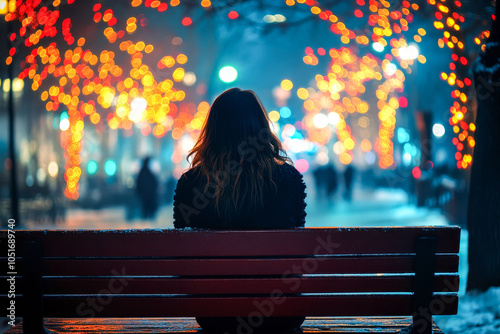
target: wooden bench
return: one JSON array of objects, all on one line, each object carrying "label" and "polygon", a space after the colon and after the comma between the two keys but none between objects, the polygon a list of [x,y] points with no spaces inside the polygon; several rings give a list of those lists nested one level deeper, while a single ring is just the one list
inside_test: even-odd
[{"label": "wooden bench", "polygon": [[[442,333],[432,321],[432,314],[447,315],[456,314],[458,302],[458,259],[460,227],[356,227],[352,228],[311,228],[287,230],[244,231],[170,230],[72,230],[16,231],[16,245],[18,252],[22,247],[23,257],[16,260],[23,278],[16,281],[16,317],[24,316],[22,324],[11,328],[9,333],[44,333],[44,328],[60,332],[120,332],[175,333],[192,332],[199,329],[193,319],[178,317],[194,317],[239,316],[241,333],[250,334],[264,316],[282,316],[337,317],[333,318],[308,318],[302,327],[302,333],[374,332],[391,333],[403,330],[419,333]],[[7,277],[1,277],[1,293],[8,291]],[[6,295],[1,295],[2,309],[10,302]],[[2,258],[4,269],[7,260]]]}]

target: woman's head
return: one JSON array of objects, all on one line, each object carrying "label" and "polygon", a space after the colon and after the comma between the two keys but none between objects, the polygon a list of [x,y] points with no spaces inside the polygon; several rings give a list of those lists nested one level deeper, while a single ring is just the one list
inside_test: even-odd
[{"label": "woman's head", "polygon": [[200,173],[204,175],[207,181],[207,186],[215,188],[215,202],[220,213],[227,217],[237,212],[242,200],[250,200],[252,204],[256,205],[262,204],[262,195],[263,187],[272,183],[271,177],[274,166],[289,161],[279,140],[271,130],[267,113],[253,91],[233,88],[224,92],[217,97],[211,107],[207,118],[198,140],[188,156],[193,158],[192,163],[193,168],[199,168]]}]

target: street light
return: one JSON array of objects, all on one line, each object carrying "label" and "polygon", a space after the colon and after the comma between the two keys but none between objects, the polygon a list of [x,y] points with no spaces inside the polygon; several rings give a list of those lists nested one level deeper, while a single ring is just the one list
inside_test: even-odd
[{"label": "street light", "polygon": [[219,72],[219,77],[222,81],[226,83],[230,83],[236,80],[238,73],[236,69],[234,67],[230,66],[226,66],[222,68],[221,68]]},{"label": "street light", "polygon": [[[12,62],[8,65],[8,72],[9,85],[8,94],[8,116],[9,138],[10,171],[10,176],[11,180],[10,185],[11,209],[12,218],[17,223],[17,227],[19,227],[19,209],[17,181],[17,169],[15,149],[14,120],[14,110],[13,99],[14,89],[13,70],[14,62]],[[16,8],[16,0],[0,0],[0,15],[4,15],[15,12]],[[7,23],[7,46],[6,50],[10,50],[11,46],[10,40],[10,36],[12,32],[12,22],[10,19]]]}]

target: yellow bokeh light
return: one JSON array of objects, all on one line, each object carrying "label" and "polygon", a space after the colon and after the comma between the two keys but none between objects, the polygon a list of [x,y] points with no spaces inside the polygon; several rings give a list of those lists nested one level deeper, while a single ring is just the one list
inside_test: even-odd
[{"label": "yellow bokeh light", "polygon": [[308,93],[307,89],[303,88],[299,88],[297,91],[297,95],[300,99],[304,100],[308,98],[309,96],[309,91]]},{"label": "yellow bokeh light", "polygon": [[347,138],[346,140],[345,138],[344,145],[347,150],[351,150],[353,149],[355,144],[353,140],[351,139],[353,138]]},{"label": "yellow bokeh light", "polygon": [[280,115],[278,111],[271,111],[271,113],[270,111],[268,115],[270,120],[270,121],[274,122],[278,122],[279,118],[280,120]]},{"label": "yellow bokeh light", "polygon": [[339,159],[342,164],[347,165],[351,163],[352,162],[352,158],[351,155],[345,152],[339,155]]},{"label": "yellow bokeh light", "polygon": [[175,69],[172,75],[173,79],[178,82],[182,81],[182,80],[184,76],[185,72],[183,68],[179,68]]},{"label": "yellow bokeh light", "polygon": [[188,60],[187,56],[183,54],[179,54],[176,58],[177,63],[181,64],[185,64]]},{"label": "yellow bokeh light", "polygon": [[140,52],[141,51],[145,48],[145,43],[143,41],[139,41],[135,46],[135,49]]},{"label": "yellow bokeh light", "polygon": [[286,79],[284,79],[281,83],[281,88],[288,91],[292,89],[293,88],[293,84],[290,80]]},{"label": "yellow bokeh light", "polygon": [[370,141],[366,139],[364,139],[361,143],[361,148],[364,152],[368,152],[372,150],[372,145]]}]

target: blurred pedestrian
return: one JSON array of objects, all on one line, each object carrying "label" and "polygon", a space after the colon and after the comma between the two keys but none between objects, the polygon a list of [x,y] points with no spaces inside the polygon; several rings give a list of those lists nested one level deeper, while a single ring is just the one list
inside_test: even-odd
[{"label": "blurred pedestrian", "polygon": [[344,172],[344,182],[345,188],[344,197],[347,201],[351,201],[352,197],[352,191],[353,181],[355,170],[351,163],[350,166],[349,164]]},{"label": "blurred pedestrian", "polygon": [[158,208],[158,181],[156,177],[149,168],[149,164],[150,158],[146,157],[143,161],[143,163],[138,175],[136,183],[136,192],[141,202],[142,216],[143,219],[154,219]]},{"label": "blurred pedestrian", "polygon": [[324,174],[326,190],[326,195],[329,202],[331,202],[331,201],[335,194],[337,190],[338,186],[338,179],[337,172],[333,164],[329,164],[324,167]]},{"label": "blurred pedestrian", "polygon": [[325,170],[324,166],[319,165],[313,172],[313,174],[315,185],[315,187],[316,201],[320,201],[324,198],[326,197]]}]

